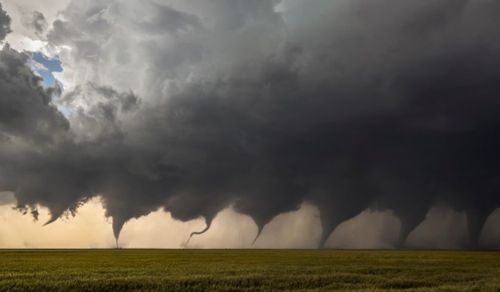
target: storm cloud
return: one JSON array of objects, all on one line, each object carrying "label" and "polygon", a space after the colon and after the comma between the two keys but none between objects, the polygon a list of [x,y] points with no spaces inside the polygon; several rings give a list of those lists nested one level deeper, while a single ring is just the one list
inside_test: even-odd
[{"label": "storm cloud", "polygon": [[476,247],[485,220],[500,204],[500,161],[498,133],[500,129],[500,41],[497,37],[500,26],[500,3],[494,0],[456,0],[402,1],[398,0],[272,1],[220,0],[200,1],[121,1],[73,0],[54,23],[47,34],[48,48],[58,52],[65,70],[58,76],[65,86],[64,92],[56,88],[43,89],[39,78],[27,66],[28,56],[5,46],[0,55],[0,191],[14,192],[20,209],[29,209],[36,214],[36,205],[49,207],[54,221],[67,211],[74,212],[82,203],[96,196],[102,196],[107,215],[113,218],[114,233],[117,238],[124,223],[162,208],[181,221],[204,217],[208,229],[217,214],[228,207],[253,218],[260,232],[275,216],[299,209],[304,202],[318,207],[323,231],[320,247],[338,225],[368,209],[391,210],[402,221],[398,245],[403,246],[408,235],[424,220],[429,210],[439,203],[466,214],[470,247]]},{"label": "storm cloud", "polygon": [[0,4],[0,41],[3,41],[8,33],[10,32],[10,24],[11,20],[9,16],[7,14],[2,8],[1,3]]},{"label": "storm cloud", "polygon": [[24,25],[28,28],[32,29],[36,34],[41,36],[47,30],[48,26],[48,24],[44,14],[38,11],[34,11],[31,15],[25,17],[24,21]]}]

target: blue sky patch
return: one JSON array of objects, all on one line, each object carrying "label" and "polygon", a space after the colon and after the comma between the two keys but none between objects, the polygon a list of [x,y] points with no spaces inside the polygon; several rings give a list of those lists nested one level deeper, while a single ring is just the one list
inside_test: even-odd
[{"label": "blue sky patch", "polygon": [[53,74],[55,72],[62,72],[63,70],[61,62],[58,57],[50,58],[39,52],[32,53],[32,59],[35,63],[39,63],[33,68],[43,79],[42,83],[44,87],[52,87],[56,85],[56,81],[62,88],[62,84],[56,80]]}]

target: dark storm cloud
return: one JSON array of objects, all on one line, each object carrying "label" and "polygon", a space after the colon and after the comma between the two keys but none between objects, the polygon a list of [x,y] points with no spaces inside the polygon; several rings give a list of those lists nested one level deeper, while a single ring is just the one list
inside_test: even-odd
[{"label": "dark storm cloud", "polygon": [[[115,236],[126,221],[163,207],[176,219],[187,220],[204,217],[208,227],[219,211],[234,203],[236,210],[253,218],[260,230],[278,214],[298,209],[305,200],[320,208],[323,233],[321,245],[337,226],[368,208],[391,209],[402,221],[400,245],[437,202],[467,213],[471,245],[475,245],[486,217],[500,205],[499,187],[500,105],[500,41],[496,38],[500,25],[498,1],[458,1],[340,0],[316,2],[292,1],[281,3],[283,12],[276,12],[270,1],[213,1],[195,2],[210,9],[225,8],[210,26],[200,17],[165,6],[142,24],[156,34],[162,30],[183,45],[153,50],[158,43],[144,42],[149,62],[146,99],[141,101],[135,94],[91,83],[77,87],[58,101],[62,107],[71,110],[67,121],[53,106],[48,92],[35,86],[26,88],[24,83],[36,78],[23,65],[25,58],[7,47],[1,55],[1,66],[0,124],[4,138],[0,145],[0,190],[14,191],[20,207],[41,204],[50,208],[54,219],[92,196],[102,195],[108,215],[113,217]],[[106,55],[100,42],[113,34],[114,18],[125,17],[120,8],[102,1],[94,5],[82,1],[73,3],[77,9],[66,12],[86,15],[56,22],[48,39],[54,44],[70,43],[76,47],[76,60],[94,60]],[[204,76],[176,87],[163,99],[158,83],[197,65]],[[279,44],[269,51],[267,34]],[[223,49],[222,57],[211,51],[212,47]],[[137,21],[132,21],[131,30],[137,30]],[[233,10],[243,16],[235,20]]]},{"label": "dark storm cloud", "polygon": [[3,41],[8,33],[10,32],[10,24],[11,20],[9,16],[7,14],[2,8],[1,2],[0,4],[0,41]]},{"label": "dark storm cloud", "polygon": [[26,65],[29,55],[15,51],[7,45],[0,52],[0,94],[2,97],[0,100],[0,129],[2,134],[12,135],[37,141],[50,142],[60,129],[67,130],[69,126],[68,122],[58,110],[50,104],[52,95],[57,93],[56,89],[44,90],[40,84],[41,78],[35,75]]},{"label": "dark storm cloud", "polygon": [[4,205],[8,205],[13,204],[16,202],[14,195],[11,193],[1,193],[0,191],[0,206]]}]

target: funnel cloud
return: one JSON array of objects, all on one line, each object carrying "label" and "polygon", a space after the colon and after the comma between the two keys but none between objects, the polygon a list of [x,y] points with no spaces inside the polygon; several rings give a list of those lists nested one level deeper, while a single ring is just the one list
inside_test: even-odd
[{"label": "funnel cloud", "polygon": [[[404,247],[409,236],[427,217],[430,209],[442,206],[464,215],[468,236],[463,246],[471,248],[484,247],[480,239],[485,221],[500,205],[500,39],[500,2],[493,0],[447,0],[413,1],[389,0],[276,1],[216,0],[151,0],[145,1],[71,0],[52,23],[43,23],[44,54],[58,56],[64,70],[55,74],[62,86],[48,89],[30,65],[31,52],[23,52],[5,44],[0,53],[0,192],[13,192],[19,209],[37,214],[37,206],[47,207],[52,215],[49,224],[93,198],[101,197],[107,217],[111,217],[114,235],[117,240],[125,223],[162,208],[180,221],[204,218],[207,228],[190,233],[192,238],[208,231],[218,214],[229,207],[255,221],[259,235],[274,218],[309,204],[317,208],[322,230],[317,247],[323,247],[336,227],[362,213],[366,217],[374,212],[391,212],[402,225],[394,236],[397,247]],[[0,9],[0,40],[10,32],[10,17]],[[433,234],[428,225],[424,232]]]}]

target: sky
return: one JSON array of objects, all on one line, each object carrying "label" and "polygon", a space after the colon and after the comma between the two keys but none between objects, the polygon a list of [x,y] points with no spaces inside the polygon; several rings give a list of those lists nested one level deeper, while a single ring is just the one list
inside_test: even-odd
[{"label": "sky", "polygon": [[47,57],[43,53],[39,52],[35,52],[32,56],[32,63],[33,67],[32,70],[38,74],[42,79],[42,85],[47,88],[60,86],[59,87],[63,88],[62,84],[57,82],[54,76],[54,73],[62,72],[61,62],[59,61],[57,57],[53,58]]},{"label": "sky", "polygon": [[109,248],[114,247],[211,248],[500,248],[500,140],[497,135],[500,128],[500,77],[499,3],[495,0],[379,0],[148,0],[139,2],[131,0],[0,0],[0,248]]}]

